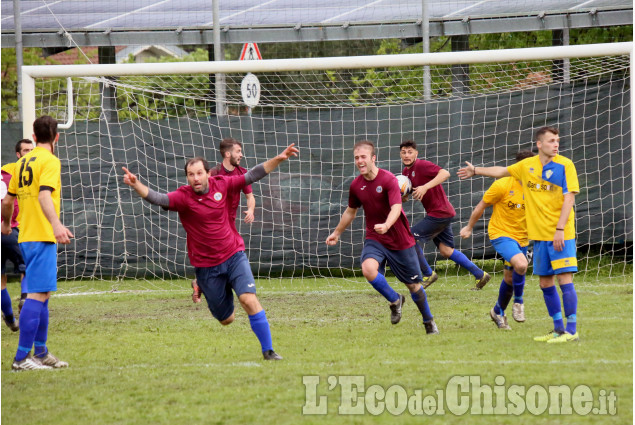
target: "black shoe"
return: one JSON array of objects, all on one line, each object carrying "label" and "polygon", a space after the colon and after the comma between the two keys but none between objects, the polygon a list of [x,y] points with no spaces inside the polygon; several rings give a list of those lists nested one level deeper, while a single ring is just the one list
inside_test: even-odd
[{"label": "black shoe", "polygon": [[6,324],[12,332],[16,332],[20,329],[13,315],[5,316],[3,312],[2,314],[2,318]]},{"label": "black shoe", "polygon": [[491,278],[491,276],[487,273],[485,271],[481,279],[476,279],[476,282],[475,287],[471,288],[471,290],[480,290],[488,283]]},{"label": "black shoe", "polygon": [[282,360],[283,358],[274,351],[272,350],[268,350],[264,352],[263,353],[264,360]]},{"label": "black shoe", "polygon": [[428,322],[424,322],[424,326],[426,331],[426,334],[439,334],[439,331],[435,322],[433,321],[435,320],[432,320]]},{"label": "black shoe", "polygon": [[398,303],[394,304],[390,304],[391,316],[391,323],[393,324],[397,324],[400,322],[402,314],[402,307],[406,299],[404,295],[403,297],[400,293]]}]

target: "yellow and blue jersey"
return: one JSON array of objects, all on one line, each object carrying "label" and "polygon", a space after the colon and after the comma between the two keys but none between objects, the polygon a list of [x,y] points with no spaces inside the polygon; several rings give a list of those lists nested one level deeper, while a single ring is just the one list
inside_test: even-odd
[{"label": "yellow and blue jersey", "polygon": [[14,174],[9,186],[8,192],[17,196],[19,207],[18,221],[20,222],[20,232],[18,242],[56,242],[52,227],[42,210],[39,200],[39,192],[44,188],[50,188],[52,200],[58,217],[60,213],[61,171],[61,164],[59,159],[47,149],[42,147],[37,147],[17,161]]},{"label": "yellow and blue jersey", "polygon": [[[516,179],[521,180],[526,204],[526,219],[529,239],[540,241],[552,241],[555,233],[560,216],[565,194],[579,192],[579,184],[576,170],[572,161],[557,154],[544,168],[538,155],[537,155],[507,167],[508,172]],[[565,240],[575,239],[575,216],[572,208],[565,226],[564,235]]]},{"label": "yellow and blue jersey", "polygon": [[489,236],[492,240],[501,237],[508,237],[513,239],[518,242],[521,247],[528,246],[527,228],[525,214],[525,202],[521,183],[516,179],[512,177],[507,177],[496,180],[483,195],[483,202],[493,205],[493,212],[489,222],[488,229]]}]

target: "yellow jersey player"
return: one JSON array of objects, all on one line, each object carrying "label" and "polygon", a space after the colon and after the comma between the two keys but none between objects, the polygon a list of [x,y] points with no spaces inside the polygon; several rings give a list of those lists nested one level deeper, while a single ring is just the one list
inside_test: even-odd
[{"label": "yellow jersey player", "polygon": [[[17,162],[15,170],[16,174],[11,180],[7,194],[2,202],[2,234],[11,233],[10,220],[13,212],[15,196],[18,198],[20,230],[18,241],[26,266],[28,294],[20,315],[20,332],[17,352],[12,367],[15,370],[45,369],[67,367],[68,363],[60,360],[49,352],[46,345],[48,333],[49,317],[48,303],[52,292],[57,290],[57,243],[68,244],[73,235],[60,221],[61,163],[54,153],[55,146],[59,138],[57,131],[57,123],[51,116],[43,116],[35,120],[33,139],[37,146]],[[33,355],[31,355],[31,348],[35,346]]]},{"label": "yellow jersey player", "polygon": [[[470,162],[458,172],[460,178],[465,179],[477,174],[492,177],[502,177],[511,176],[522,181],[526,205],[526,219],[529,239],[534,240],[534,273],[540,277],[540,285],[548,312],[554,322],[554,330],[545,335],[533,339],[550,343],[560,343],[579,340],[577,329],[577,296],[573,283],[573,273],[577,271],[574,207],[575,196],[579,191],[579,184],[576,170],[572,161],[558,154],[560,144],[559,131],[552,127],[542,127],[536,133],[536,142],[539,154],[508,167],[474,167]],[[553,283],[556,275],[562,292],[562,303],[567,321],[565,328],[559,295]]]},{"label": "yellow jersey player", "polygon": [[[485,193],[482,200],[478,203],[471,215],[468,224],[460,230],[460,236],[465,239],[471,236],[474,226],[481,217],[487,207],[493,206],[493,212],[489,221],[488,230],[490,240],[495,249],[505,259],[503,280],[499,288],[498,300],[490,312],[490,316],[499,329],[511,329],[504,312],[514,295],[514,302],[511,315],[518,322],[525,322],[523,295],[525,280],[525,276],[528,264],[526,255],[528,244],[527,230],[525,216],[525,203],[522,185],[520,181],[510,176],[495,181]],[[532,151],[519,151],[516,156],[517,162],[533,156]]]}]

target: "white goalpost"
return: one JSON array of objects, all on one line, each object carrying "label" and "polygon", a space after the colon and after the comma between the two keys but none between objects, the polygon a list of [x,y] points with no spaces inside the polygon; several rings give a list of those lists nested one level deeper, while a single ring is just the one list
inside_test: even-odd
[{"label": "white goalpost", "polygon": [[[581,271],[597,277],[623,276],[632,266],[632,198],[631,43],[600,44],[487,51],[248,61],[192,62],[99,65],[27,66],[22,67],[23,137],[31,137],[33,119],[47,113],[65,124],[56,153],[62,161],[62,220],[77,236],[70,245],[60,249],[59,278],[110,279],[173,279],[193,275],[186,256],[185,235],[176,214],[164,212],[140,200],[121,184],[121,166],[127,166],[155,191],[167,192],[185,183],[182,169],[186,158],[200,154],[212,163],[219,162],[218,143],[227,136],[242,140],[247,169],[272,156],[289,143],[296,142],[301,150],[300,156],[254,186],[257,203],[255,223],[237,222],[256,276],[340,277],[353,275],[358,267],[363,239],[363,220],[359,217],[334,248],[323,242],[336,225],[347,203],[348,186],[356,174],[350,150],[357,139],[371,139],[378,148],[378,165],[396,174],[401,171],[398,146],[403,139],[415,139],[421,156],[449,170],[453,176],[443,185],[458,214],[453,227],[457,248],[489,268],[495,255],[486,234],[487,214],[475,228],[472,240],[460,241],[457,232],[491,182],[485,178],[459,182],[455,172],[465,160],[484,165],[505,165],[511,163],[517,150],[532,148],[533,130],[548,124],[561,129],[562,154],[574,160],[580,177],[581,191],[576,200],[576,220]],[[260,80],[259,104],[247,109],[241,94],[241,80],[249,72]],[[225,110],[217,111],[211,76],[223,73]],[[437,257],[432,243],[424,249],[429,260],[444,274],[459,273]],[[421,205],[411,201],[403,206],[411,224],[423,218]],[[424,99],[423,67],[430,67],[432,99]]]}]

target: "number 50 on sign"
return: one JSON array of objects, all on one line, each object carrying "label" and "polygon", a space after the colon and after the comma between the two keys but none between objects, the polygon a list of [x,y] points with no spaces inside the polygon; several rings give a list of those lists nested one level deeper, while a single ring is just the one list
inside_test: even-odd
[{"label": "number 50 on sign", "polygon": [[258,79],[253,73],[248,73],[243,79],[241,84],[241,88],[242,98],[244,102],[248,107],[252,108],[258,105],[260,96],[260,84]]}]

